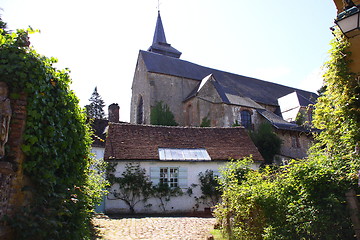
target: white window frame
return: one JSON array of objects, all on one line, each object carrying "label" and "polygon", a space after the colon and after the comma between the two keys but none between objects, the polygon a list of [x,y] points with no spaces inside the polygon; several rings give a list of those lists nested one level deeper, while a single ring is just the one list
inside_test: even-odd
[{"label": "white window frame", "polygon": [[159,182],[167,185],[172,188],[179,187],[179,168],[177,167],[160,167],[160,175]]}]

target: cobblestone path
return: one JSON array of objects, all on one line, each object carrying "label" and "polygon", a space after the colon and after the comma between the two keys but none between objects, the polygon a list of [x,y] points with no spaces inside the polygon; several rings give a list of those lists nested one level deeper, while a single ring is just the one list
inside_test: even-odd
[{"label": "cobblestone path", "polygon": [[140,239],[157,240],[205,240],[208,235],[209,237],[209,231],[212,230],[216,220],[213,218],[180,217],[155,217],[133,218],[112,219],[108,218],[101,218],[97,217],[93,221],[96,227],[100,232],[100,237],[96,239],[115,240],[136,240]]}]

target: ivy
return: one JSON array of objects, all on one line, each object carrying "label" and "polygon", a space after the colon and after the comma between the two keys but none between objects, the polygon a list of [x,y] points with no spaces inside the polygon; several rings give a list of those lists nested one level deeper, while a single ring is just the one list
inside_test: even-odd
[{"label": "ivy", "polygon": [[[30,180],[33,186],[25,188],[32,194],[32,200],[30,204],[22,209],[10,222],[15,230],[17,239],[89,239],[89,222],[94,205],[101,199],[101,190],[106,182],[101,182],[97,176],[97,171],[89,169],[93,162],[90,156],[91,134],[90,128],[86,121],[86,117],[79,105],[79,101],[69,86],[71,82],[68,69],[59,70],[52,66],[57,60],[53,58],[48,58],[37,53],[30,45],[28,34],[37,32],[31,29],[7,33],[0,28],[0,79],[8,84],[12,99],[24,94],[27,96],[27,116],[22,148],[26,158],[23,165],[24,173]],[[100,181],[99,185],[94,181]]]},{"label": "ivy", "polygon": [[331,42],[330,58],[325,64],[326,72],[324,75],[324,85],[322,94],[318,99],[315,109],[314,123],[315,127],[324,130],[317,137],[318,143],[315,147],[316,151],[321,151],[331,155],[340,155],[346,158],[352,158],[356,146],[360,141],[360,84],[359,77],[349,69],[349,65],[351,62],[351,52],[349,52],[350,43],[339,31],[335,32],[336,37]]}]

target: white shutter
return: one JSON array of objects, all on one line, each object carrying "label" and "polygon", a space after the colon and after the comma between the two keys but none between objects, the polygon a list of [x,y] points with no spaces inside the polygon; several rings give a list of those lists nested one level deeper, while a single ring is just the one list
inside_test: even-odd
[{"label": "white shutter", "polygon": [[183,167],[180,167],[179,170],[179,178],[178,176],[179,186],[181,188],[186,188],[188,187],[187,176],[187,168]]},{"label": "white shutter", "polygon": [[158,167],[150,167],[150,180],[151,180],[153,185],[155,185],[159,184],[160,178],[160,168]]}]

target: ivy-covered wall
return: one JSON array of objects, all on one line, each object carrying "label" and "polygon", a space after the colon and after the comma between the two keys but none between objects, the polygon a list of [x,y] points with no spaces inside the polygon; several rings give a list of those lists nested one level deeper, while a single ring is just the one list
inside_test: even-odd
[{"label": "ivy-covered wall", "polygon": [[[0,81],[7,83],[9,90],[9,96],[13,110],[10,128],[10,137],[5,149],[5,156],[1,161],[10,163],[14,172],[12,179],[8,209],[0,225],[10,227],[13,231],[12,239],[90,239],[90,223],[91,213],[95,204],[101,199],[105,182],[101,181],[95,170],[89,168],[94,163],[90,155],[91,137],[90,128],[86,121],[85,113],[79,106],[79,101],[69,86],[71,82],[68,70],[58,70],[53,65],[57,59],[44,57],[37,53],[30,45],[28,34],[34,31],[30,29],[9,33],[0,29]],[[11,140],[11,136],[16,136],[16,140]]]}]

